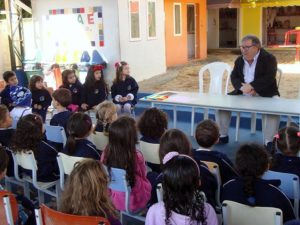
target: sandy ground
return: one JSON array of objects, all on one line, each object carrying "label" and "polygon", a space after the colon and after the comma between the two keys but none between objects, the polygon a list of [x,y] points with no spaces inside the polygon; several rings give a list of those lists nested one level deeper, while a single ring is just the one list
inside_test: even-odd
[{"label": "sandy ground", "polygon": [[[215,51],[209,52],[207,60],[195,60],[191,61],[186,65],[169,68],[166,73],[158,75],[150,79],[139,82],[140,92],[155,92],[168,90],[179,91],[187,91],[196,92],[199,90],[198,77],[198,72],[202,66],[208,63],[219,61],[225,62],[233,66],[234,62],[236,58],[240,53],[236,51],[226,50],[219,50]],[[283,75],[280,81],[279,90],[281,94],[281,97],[288,98],[297,98],[300,85],[300,64],[298,65],[294,64],[295,51],[271,51],[276,56],[278,63],[279,67],[283,69]],[[209,80],[209,76],[205,76],[204,83],[204,91],[207,92],[208,88]],[[230,85],[229,90],[233,89]],[[225,82],[222,83],[225,85]]]}]

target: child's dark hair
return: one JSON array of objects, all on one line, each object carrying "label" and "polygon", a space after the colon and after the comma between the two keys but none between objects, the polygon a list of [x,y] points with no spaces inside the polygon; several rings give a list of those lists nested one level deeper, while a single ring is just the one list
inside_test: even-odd
[{"label": "child's dark hair", "polygon": [[[106,92],[108,92],[108,88],[106,83],[104,79],[103,72],[103,71],[99,65],[91,65],[89,69],[88,70],[84,85],[89,88],[94,89],[95,87],[99,87],[99,85],[103,86]],[[95,80],[94,74],[96,70],[100,70],[101,72],[101,77],[99,81]],[[100,69],[97,69],[98,68]]]},{"label": "child's dark hair", "polygon": [[0,123],[1,123],[5,122],[7,114],[8,112],[9,114],[9,111],[6,105],[1,104],[0,107]]},{"label": "child's dark hair", "polygon": [[174,151],[180,153],[178,154],[183,154],[187,155],[192,156],[192,147],[190,142],[186,135],[181,131],[177,129],[171,129],[167,131],[166,131],[161,138],[160,142],[159,151],[159,156],[161,164],[164,157],[167,153]]},{"label": "child's dark hair", "polygon": [[104,163],[107,167],[109,172],[112,167],[121,168],[127,171],[127,175],[126,179],[132,188],[135,184],[135,175],[136,155],[137,133],[136,125],[134,118],[124,116],[119,118],[110,125],[109,130],[109,141],[108,145],[104,151]]},{"label": "child's dark hair", "polygon": [[88,136],[91,130],[92,126],[92,122],[90,116],[84,113],[80,112],[76,112],[70,117],[68,122],[67,124],[67,128],[69,135],[67,139],[66,148],[69,154],[73,155],[76,148],[76,143],[75,138],[83,138]]},{"label": "child's dark hair", "polygon": [[273,149],[272,153],[275,153],[275,148],[277,147],[284,155],[297,156],[298,153],[300,149],[300,133],[297,127],[289,126],[284,128],[283,128],[278,131],[278,134],[276,134],[273,140]]},{"label": "child's dark hair", "polygon": [[[30,91],[34,91],[37,90],[36,85],[37,82],[42,81],[43,81],[43,78],[42,77],[38,75],[35,75],[31,77],[29,83],[29,87]],[[47,90],[45,87],[42,89]]]},{"label": "child's dark hair", "polygon": [[21,152],[29,150],[36,151],[38,146],[38,145],[43,138],[43,121],[41,117],[37,114],[29,114],[20,118],[17,124],[17,126],[14,134],[12,138],[12,150],[16,152]]},{"label": "child's dark hair", "polygon": [[124,61],[120,61],[122,62],[118,62],[115,64],[116,70],[116,76],[113,82],[113,83],[117,83],[121,81],[122,81],[122,73],[124,66],[128,65],[128,63]]},{"label": "child's dark hair", "polygon": [[9,161],[9,159],[8,154],[7,154],[4,146],[0,146],[0,173],[1,173],[5,171],[5,169],[7,169]]},{"label": "child's dark hair", "polygon": [[247,201],[248,201],[250,205],[255,205],[255,200],[253,201],[254,196],[255,198],[255,183],[257,178],[261,177],[268,168],[269,163],[268,154],[264,148],[264,147],[254,143],[248,143],[250,144],[245,144],[240,147],[236,154],[236,158],[235,162],[237,171],[244,181],[244,185],[243,189],[247,197]]},{"label": "child's dark hair", "polygon": [[58,103],[64,107],[66,107],[71,104],[72,98],[72,94],[70,90],[65,88],[60,88],[56,90],[55,90],[52,95],[53,99],[57,101]]},{"label": "child's dark hair", "polygon": [[184,156],[180,155],[172,158],[164,165],[163,174],[162,186],[164,191],[163,198],[164,206],[165,204],[166,216],[165,221],[166,225],[171,224],[169,220],[173,211],[180,214],[190,217],[191,221],[195,221],[199,224],[206,225],[206,219],[204,207],[204,200],[200,192],[200,177],[199,168],[196,162],[194,162],[191,158]]},{"label": "child's dark hair", "polygon": [[219,137],[219,129],[217,125],[214,121],[210,120],[204,120],[198,124],[196,128],[195,137],[197,142],[201,147],[208,148],[212,147],[217,141]]},{"label": "child's dark hair", "polygon": [[149,108],[151,109],[146,109],[141,116],[138,123],[138,127],[140,132],[143,136],[152,138],[156,139],[160,139],[161,137],[164,133],[168,126],[168,121],[167,114],[161,110],[156,108]]},{"label": "child's dark hair", "polygon": [[[67,69],[62,72],[62,77],[63,85],[61,85],[65,88],[68,88],[69,87],[68,76],[73,73],[74,73],[75,76],[75,73],[75,71],[73,70]],[[76,75],[75,78],[76,76],[76,81],[77,79]]]},{"label": "child's dark hair", "polygon": [[5,71],[3,74],[3,78],[6,83],[8,83],[8,81],[11,77],[16,76],[15,72],[11,71]]}]

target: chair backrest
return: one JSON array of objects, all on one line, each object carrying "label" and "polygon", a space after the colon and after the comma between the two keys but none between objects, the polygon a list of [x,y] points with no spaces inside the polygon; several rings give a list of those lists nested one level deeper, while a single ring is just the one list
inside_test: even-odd
[{"label": "chair backrest", "polygon": [[70,174],[74,168],[75,163],[76,163],[82,160],[86,159],[87,158],[80,157],[76,157],[67,155],[63,153],[58,153],[57,157],[58,167],[59,165],[60,177],[60,186],[63,191],[64,187],[65,180],[64,178],[65,174],[67,175],[71,175]]},{"label": "chair backrest", "polygon": [[66,134],[64,128],[60,126],[57,126],[45,125],[46,134],[47,140],[58,143],[62,143],[65,146],[67,138],[66,139]]},{"label": "chair backrest", "polygon": [[262,179],[267,180],[280,180],[281,182],[280,186],[279,187],[284,194],[290,199],[296,199],[294,202],[294,212],[297,218],[298,218],[299,200],[300,185],[299,184],[299,178],[297,175],[288,173],[277,172],[269,170],[267,171],[266,171],[262,177]]},{"label": "chair backrest", "polygon": [[144,157],[146,162],[149,162],[155,164],[160,164],[159,155],[159,144],[154,144],[142,141],[140,141],[140,150],[142,153]]},{"label": "chair backrest", "polygon": [[235,202],[226,200],[222,203],[222,207],[223,223],[225,225],[262,225],[282,225],[283,219],[282,215],[283,215],[281,210],[277,208],[267,207],[253,207]]},{"label": "chair backrest", "polygon": [[104,135],[104,133],[102,132],[96,132],[94,133],[96,134],[92,133],[92,142],[95,144],[96,148],[103,151],[107,145],[108,143],[108,136]]},{"label": "chair backrest", "polygon": [[15,196],[11,193],[7,191],[0,191],[0,218],[1,224],[6,225],[16,224],[16,222],[18,219],[18,207],[17,202]]},{"label": "chair backrest", "polygon": [[[126,179],[126,170],[121,169],[117,168],[111,168],[109,176],[110,177],[109,188],[114,191],[123,192],[125,193],[125,206],[126,212],[130,212],[129,205],[129,199],[131,191],[131,189]],[[107,168],[108,167],[105,167],[106,171],[108,171]]]},{"label": "chair backrest", "polygon": [[[231,72],[231,68],[229,64],[222,62],[213,62],[215,63],[210,63],[202,67],[199,72],[199,92],[203,94],[204,73],[207,69],[210,75],[210,81],[209,88],[208,92],[212,94],[223,94],[221,93],[227,94],[228,90],[228,85]],[[226,71],[227,75],[224,92],[222,91],[223,83],[223,77]]]},{"label": "chair backrest", "polygon": [[206,164],[209,170],[213,175],[217,181],[217,185],[218,185],[216,192],[216,197],[215,195],[216,202],[219,207],[221,207],[220,198],[221,185],[222,185],[221,177],[220,172],[219,165],[216,163],[208,161],[200,161]]},{"label": "chair backrest", "polygon": [[281,79],[282,77],[283,71],[279,68],[277,68],[277,72],[276,76],[277,82],[277,86],[279,89]]},{"label": "chair backrest", "polygon": [[103,217],[91,216],[82,216],[66,214],[49,208],[43,204],[40,209],[36,209],[35,211],[36,219],[36,224],[39,225],[91,225],[110,225],[109,221],[107,219]]},{"label": "chair backrest", "polygon": [[16,129],[18,121],[18,119],[13,119],[12,122],[12,126],[10,126],[14,129]]}]

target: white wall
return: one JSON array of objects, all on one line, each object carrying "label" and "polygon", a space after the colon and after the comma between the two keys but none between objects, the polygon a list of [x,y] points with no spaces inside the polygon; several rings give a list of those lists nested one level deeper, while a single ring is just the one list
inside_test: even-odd
[{"label": "white wall", "polygon": [[219,48],[219,9],[217,8],[213,8],[215,9],[208,9],[208,17],[207,15],[208,21],[208,32],[207,36],[208,36],[207,40],[209,40],[207,44],[208,45],[207,48],[210,49],[215,49]]},{"label": "white wall", "polygon": [[[104,38],[104,47],[97,47],[97,51],[102,52],[109,62],[108,67],[105,72],[107,81],[111,81],[115,76],[115,69],[114,64],[120,57],[118,21],[118,11],[117,0],[52,0],[32,0],[33,16],[35,27],[35,34],[37,46],[43,51],[46,47],[43,39],[43,35],[47,32],[47,27],[43,27],[43,17],[49,14],[49,9],[64,9],[99,6],[102,6],[103,14]],[[64,32],[68,32],[68,27],[66,27]]]},{"label": "white wall", "polygon": [[10,57],[9,46],[7,29],[7,25],[6,20],[1,20],[0,23],[0,47],[1,51],[0,58],[0,79],[2,79],[2,75],[4,71],[9,70],[11,70]]},{"label": "white wall", "polygon": [[120,41],[121,57],[120,59],[128,62],[131,68],[131,75],[138,81],[140,81],[165,72],[166,70],[165,40],[165,32],[164,9],[164,0],[156,0],[156,28],[157,38],[153,40],[148,40],[147,31],[147,0],[140,0],[140,31],[141,39],[137,41],[130,41],[130,26],[128,6],[129,6],[128,0],[118,0],[119,16]]}]

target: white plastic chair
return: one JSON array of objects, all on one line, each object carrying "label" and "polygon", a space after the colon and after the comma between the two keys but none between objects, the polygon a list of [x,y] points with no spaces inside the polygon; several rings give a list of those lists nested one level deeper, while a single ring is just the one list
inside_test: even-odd
[{"label": "white plastic chair", "polygon": [[60,186],[61,190],[64,190],[65,177],[63,176],[68,175],[70,175],[73,169],[74,169],[74,165],[78,162],[83,160],[87,158],[80,157],[76,157],[67,155],[63,153],[58,153],[57,158],[60,174]]},{"label": "white plastic chair", "polygon": [[223,225],[282,225],[283,221],[283,215],[281,210],[277,208],[267,207],[254,207],[246,205],[231,201],[226,200],[222,204]]},{"label": "white plastic chair", "polygon": [[[44,193],[45,193],[54,197],[56,197],[57,201],[57,205],[59,203],[60,189],[59,184],[59,180],[51,182],[41,182],[37,181],[37,171],[38,169],[36,161],[34,155],[32,151],[27,151],[29,152],[15,153],[13,154],[14,162],[14,169],[16,180],[32,183],[35,188],[36,188],[38,192],[39,204],[44,203]],[[25,169],[30,170],[31,170],[32,176],[33,177],[31,177],[24,175],[22,179],[19,175],[18,166],[20,166]],[[48,190],[54,187],[56,191]]]},{"label": "white plastic chair", "polygon": [[218,206],[219,207],[220,207],[221,209],[222,205],[220,201],[220,195],[222,183],[221,178],[219,166],[218,164],[213,162],[207,161],[200,161],[206,164],[209,170],[213,175],[217,181],[217,185],[218,185],[215,195],[216,202]]},{"label": "white plastic chair", "polygon": [[297,219],[299,216],[299,190],[300,192],[299,178],[296,174],[277,172],[269,170],[267,171],[266,171],[262,177],[262,179],[267,180],[280,180],[281,183],[279,187],[284,194],[290,199],[294,199],[294,206],[293,204],[294,212]]},{"label": "white plastic chair", "polygon": [[[204,91],[203,87],[204,85],[204,75],[205,71],[209,71],[210,80],[208,93],[212,94],[216,94],[220,95],[224,93],[226,96],[228,88],[228,87],[231,71],[232,70],[230,65],[226,63],[222,62],[214,62],[206,65],[201,68],[199,72],[199,93],[203,93]],[[191,120],[191,136],[193,136],[194,132],[194,123],[195,107],[192,107]],[[204,119],[208,119],[208,109],[204,109]],[[223,79],[224,75],[227,75],[224,92],[223,89]]]},{"label": "white plastic chair", "polygon": [[91,139],[92,139],[91,141],[95,144],[96,148],[102,151],[104,150],[108,143],[108,136],[104,135],[104,133],[102,132],[96,132],[91,134]]},{"label": "white plastic chair", "polygon": [[[241,112],[237,112],[236,121],[236,130],[235,141],[238,141],[239,137],[239,132],[240,122]],[[255,134],[256,130],[256,113],[251,113],[251,134]],[[280,83],[283,72],[282,71],[279,67],[277,70],[276,79],[277,77],[277,87],[279,88]],[[263,123],[265,115],[262,115],[262,130],[263,132],[265,128],[265,124]],[[291,117],[288,117],[289,121],[291,120]],[[264,140],[264,137],[263,138]]]},{"label": "white plastic chair", "polygon": [[64,128],[60,126],[45,125],[46,134],[47,140],[58,143],[62,143],[64,147],[65,146],[67,138],[66,139],[66,134]]},{"label": "white plastic chair", "polygon": [[160,164],[159,155],[159,144],[155,144],[142,141],[140,141],[140,150],[142,153],[144,157],[146,162],[149,162],[155,164]]},{"label": "white plastic chair", "polygon": [[[124,215],[125,215],[139,221],[144,222],[145,222],[145,217],[139,215],[139,213],[143,211],[144,209],[139,210],[136,212],[132,212],[130,209],[130,198],[131,188],[126,179],[126,170],[121,169],[117,168],[111,168],[110,175],[110,179],[109,188],[112,190],[125,193],[125,211],[120,211],[121,217],[120,215],[121,223],[124,224]],[[107,170],[106,166],[105,169]]]}]

